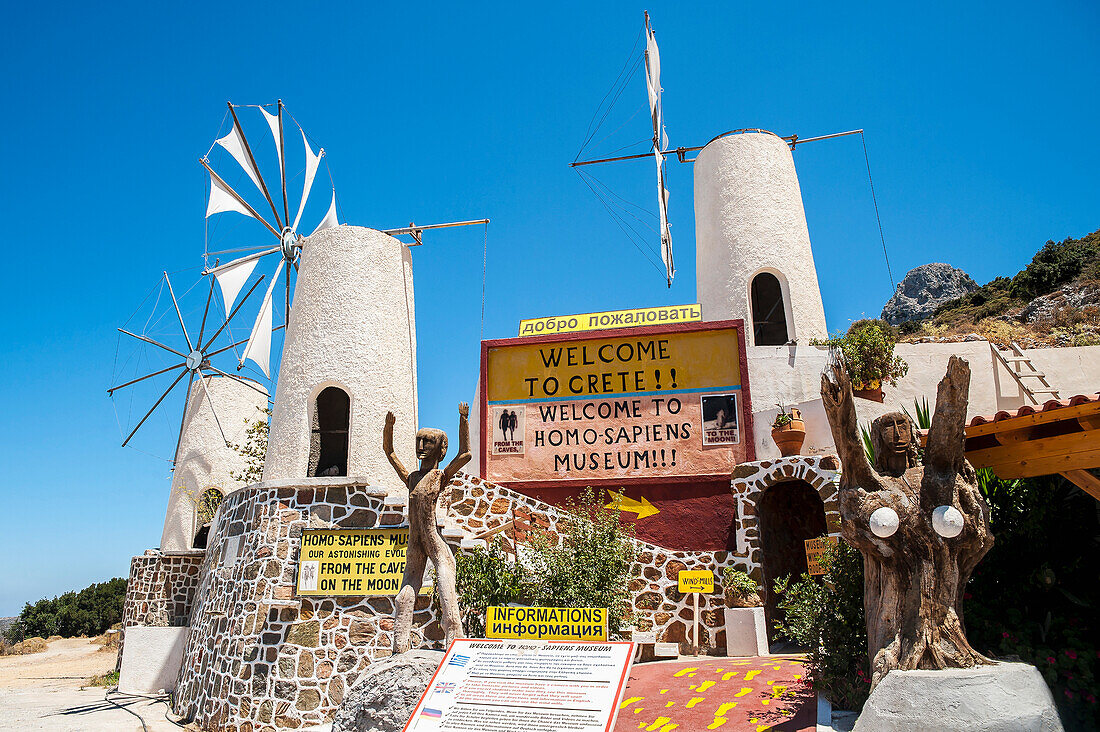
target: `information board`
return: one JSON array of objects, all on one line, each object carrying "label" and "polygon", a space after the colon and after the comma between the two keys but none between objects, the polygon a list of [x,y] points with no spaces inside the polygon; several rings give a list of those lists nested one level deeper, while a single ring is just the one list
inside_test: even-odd
[{"label": "information board", "polygon": [[606,608],[556,608],[534,607],[507,607],[491,606],[486,609],[486,637],[496,639],[607,641],[608,612]]},{"label": "information board", "polygon": [[405,727],[406,732],[428,732],[436,730],[459,732],[484,732],[488,730],[521,730],[525,732],[610,732],[613,728],[620,698],[625,688],[634,648],[631,642],[593,643],[458,639],[452,643]]},{"label": "information board", "polygon": [[740,321],[643,327],[606,333],[568,334],[484,342],[482,368],[482,477],[506,484],[548,482],[589,485],[592,481],[727,476],[734,465],[754,458]]},{"label": "information board", "polygon": [[838,546],[838,539],[835,537],[820,537],[812,539],[804,540],[808,574],[813,576],[825,574],[825,567],[821,561],[824,554],[832,548]]},{"label": "information board", "polygon": [[[405,568],[408,531],[406,527],[379,529],[306,529],[302,531],[296,591],[298,596],[395,596],[399,591]],[[422,594],[431,592],[431,582],[426,576]]]}]

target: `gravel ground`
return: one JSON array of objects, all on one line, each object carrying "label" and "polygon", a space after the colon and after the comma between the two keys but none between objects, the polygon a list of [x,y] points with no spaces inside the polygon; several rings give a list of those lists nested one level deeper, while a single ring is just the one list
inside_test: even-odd
[{"label": "gravel ground", "polygon": [[[0,657],[0,729],[23,730],[49,730],[55,732],[127,732],[144,730],[140,720],[132,714],[105,700],[105,687],[81,688],[91,676],[104,674],[114,669],[116,657],[115,650],[104,651],[86,638],[55,640],[44,653]],[[115,701],[140,715],[148,732],[179,731],[178,727],[164,718],[165,705],[151,700],[115,696]]]}]

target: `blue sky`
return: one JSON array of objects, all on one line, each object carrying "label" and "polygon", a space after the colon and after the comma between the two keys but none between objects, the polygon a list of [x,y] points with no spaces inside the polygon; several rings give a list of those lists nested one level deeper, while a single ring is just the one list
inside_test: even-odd
[{"label": "blue sky", "polygon": [[[0,393],[4,407],[0,481],[7,516],[0,537],[0,615],[16,614],[24,602],[128,573],[128,558],[159,542],[180,399],[165,401],[165,415],[142,435],[145,452],[122,448],[115,412],[105,393],[115,369],[116,333],[165,269],[184,290],[197,282],[203,247],[204,177],[196,160],[212,143],[228,101],[256,104],[281,97],[312,137],[325,147],[346,221],[376,228],[488,216],[485,337],[512,336],[521,317],[695,301],[691,166],[670,162],[671,220],[680,270],[672,289],[625,237],[567,163],[574,159],[592,114],[627,58],[647,6],[628,3],[356,4],[304,10],[302,4],[19,4],[8,8],[0,38],[0,148],[5,170],[0,186],[10,265],[0,289]],[[661,44],[666,122],[672,145],[697,145],[730,128],[759,127],[806,137],[864,127],[894,277],[919,264],[941,260],[963,268],[980,282],[1019,270],[1043,242],[1100,229],[1100,94],[1100,6],[1083,2],[868,4],[658,3],[648,5]],[[879,312],[890,293],[858,136],[800,146],[795,155],[830,328]],[[452,427],[455,402],[471,398],[478,365],[484,230],[472,228],[430,235],[414,255],[422,424]],[[597,154],[646,138],[644,83],[639,70],[609,117]],[[626,199],[646,207],[653,198],[650,162],[604,167],[597,174]]]}]

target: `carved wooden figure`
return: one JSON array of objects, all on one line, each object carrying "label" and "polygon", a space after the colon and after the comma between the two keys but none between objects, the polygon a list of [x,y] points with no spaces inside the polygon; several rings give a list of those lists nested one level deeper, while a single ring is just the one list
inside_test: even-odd
[{"label": "carved wooden figure", "polygon": [[436,588],[440,599],[446,647],[462,633],[456,586],[456,562],[450,549],[440,534],[436,523],[435,509],[439,496],[462,467],[470,461],[468,414],[470,408],[464,403],[459,406],[459,453],[443,470],[438,467],[448,450],[447,436],[442,430],[425,428],[419,430],[416,436],[416,454],[420,464],[419,470],[409,473],[393,451],[393,429],[395,418],[392,412],[387,414],[383,437],[383,449],[393,467],[409,490],[408,510],[410,529],[402,585],[397,596],[394,623],[393,653],[403,653],[409,650],[415,602],[422,585],[427,559],[432,561],[436,575]]},{"label": "carved wooden figure", "polygon": [[864,602],[874,686],[891,670],[966,668],[992,662],[972,649],[965,636],[962,613],[962,597],[973,569],[994,543],[988,524],[989,508],[980,493],[974,468],[964,459],[964,431],[970,376],[968,362],[953,355],[940,385],[921,466],[917,459],[918,442],[910,419],[896,412],[876,419],[871,427],[876,466],[870,466],[858,433],[851,384],[842,364],[835,364],[822,377],[822,398],[842,467],[839,491],[843,535],[864,557],[865,579]]}]

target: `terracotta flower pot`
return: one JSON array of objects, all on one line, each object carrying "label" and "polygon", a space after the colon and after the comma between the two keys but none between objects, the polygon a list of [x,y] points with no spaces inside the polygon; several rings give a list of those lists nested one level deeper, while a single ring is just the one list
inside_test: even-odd
[{"label": "terracotta flower pot", "polygon": [[853,396],[881,403],[884,401],[884,393],[881,388],[881,381],[875,380],[868,384],[859,383],[853,384]]},{"label": "terracotta flower pot", "polygon": [[780,427],[773,427],[771,433],[773,440],[784,457],[799,455],[806,436],[805,424],[798,409],[791,409],[793,419],[788,423]]}]

